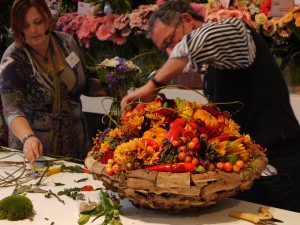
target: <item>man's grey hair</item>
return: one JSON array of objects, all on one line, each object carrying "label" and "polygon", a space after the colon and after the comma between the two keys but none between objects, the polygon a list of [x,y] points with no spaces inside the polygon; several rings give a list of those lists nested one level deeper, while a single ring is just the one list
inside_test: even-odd
[{"label": "man's grey hair", "polygon": [[148,22],[147,37],[147,38],[151,38],[154,25],[157,20],[159,20],[165,24],[168,25],[175,25],[179,20],[182,13],[189,13],[194,19],[199,21],[204,22],[204,17],[196,12],[190,5],[190,1],[172,0],[168,0],[168,1],[159,6],[151,15]]}]

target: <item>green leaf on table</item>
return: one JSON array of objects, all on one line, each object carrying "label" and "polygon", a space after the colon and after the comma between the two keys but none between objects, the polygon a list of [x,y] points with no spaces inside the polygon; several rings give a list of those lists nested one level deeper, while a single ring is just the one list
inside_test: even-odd
[{"label": "green leaf on table", "polygon": [[81,194],[80,192],[81,188],[76,187],[74,188],[64,189],[63,191],[59,191],[58,194],[58,196],[65,195],[73,199],[73,200],[77,200],[75,199],[79,196],[83,196],[82,192]]},{"label": "green leaf on table", "polygon": [[80,166],[79,165],[71,166],[62,165],[61,167],[61,171],[64,172],[79,173],[84,173],[83,168]]},{"label": "green leaf on table", "polygon": [[56,187],[57,186],[64,186],[66,184],[60,183],[54,183]]},{"label": "green leaf on table", "polygon": [[87,178],[83,178],[76,181],[76,179],[74,182],[78,183],[87,181],[89,179]]},{"label": "green leaf on table", "polygon": [[114,197],[114,196],[110,197],[107,193],[101,190],[100,191],[100,200],[101,204],[98,205],[98,206],[91,210],[83,212],[81,212],[82,216],[79,218],[78,223],[79,225],[83,225],[88,222],[91,216],[95,216],[95,217],[92,222],[99,218],[100,217],[104,216],[104,221],[101,225],[122,225],[122,223],[120,217],[120,210],[122,206],[119,204],[119,200]]}]

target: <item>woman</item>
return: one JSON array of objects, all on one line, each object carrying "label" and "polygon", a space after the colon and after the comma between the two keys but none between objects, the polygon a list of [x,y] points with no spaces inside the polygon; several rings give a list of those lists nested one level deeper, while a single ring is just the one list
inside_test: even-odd
[{"label": "woman", "polygon": [[85,157],[89,149],[89,143],[86,124],[82,111],[81,94],[92,96],[106,95],[106,91],[102,89],[99,81],[95,79],[89,79],[85,76],[84,63],[78,46],[72,37],[65,33],[52,31],[52,22],[50,10],[44,0],[15,0],[11,12],[11,28],[13,32],[15,42],[6,51],[2,59],[0,85],[0,90],[3,106],[4,115],[10,130],[9,137],[9,147],[17,149],[23,149],[25,156],[31,163],[44,153],[52,155],[65,156],[81,159]]}]

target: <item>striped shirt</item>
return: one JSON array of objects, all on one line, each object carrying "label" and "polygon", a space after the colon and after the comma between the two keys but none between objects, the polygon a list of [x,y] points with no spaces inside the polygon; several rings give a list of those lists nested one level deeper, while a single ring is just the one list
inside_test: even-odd
[{"label": "striped shirt", "polygon": [[244,22],[235,18],[227,18],[217,22],[209,23],[205,23],[202,27],[195,30],[183,37],[181,41],[174,48],[169,57],[170,58],[179,58],[185,56],[189,56],[189,62],[184,70],[185,72],[189,70],[198,71],[204,63],[219,69],[241,69],[249,67],[254,62],[256,49],[255,44],[251,35],[250,30],[247,29]]}]

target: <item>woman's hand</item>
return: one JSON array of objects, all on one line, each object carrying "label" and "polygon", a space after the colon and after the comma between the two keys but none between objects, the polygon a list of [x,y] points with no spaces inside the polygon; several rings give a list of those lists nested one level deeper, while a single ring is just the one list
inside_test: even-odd
[{"label": "woman's hand", "polygon": [[33,136],[29,137],[28,138],[23,145],[23,150],[25,157],[30,163],[34,163],[34,161],[42,155],[43,150],[43,146],[41,142],[37,137]]}]

